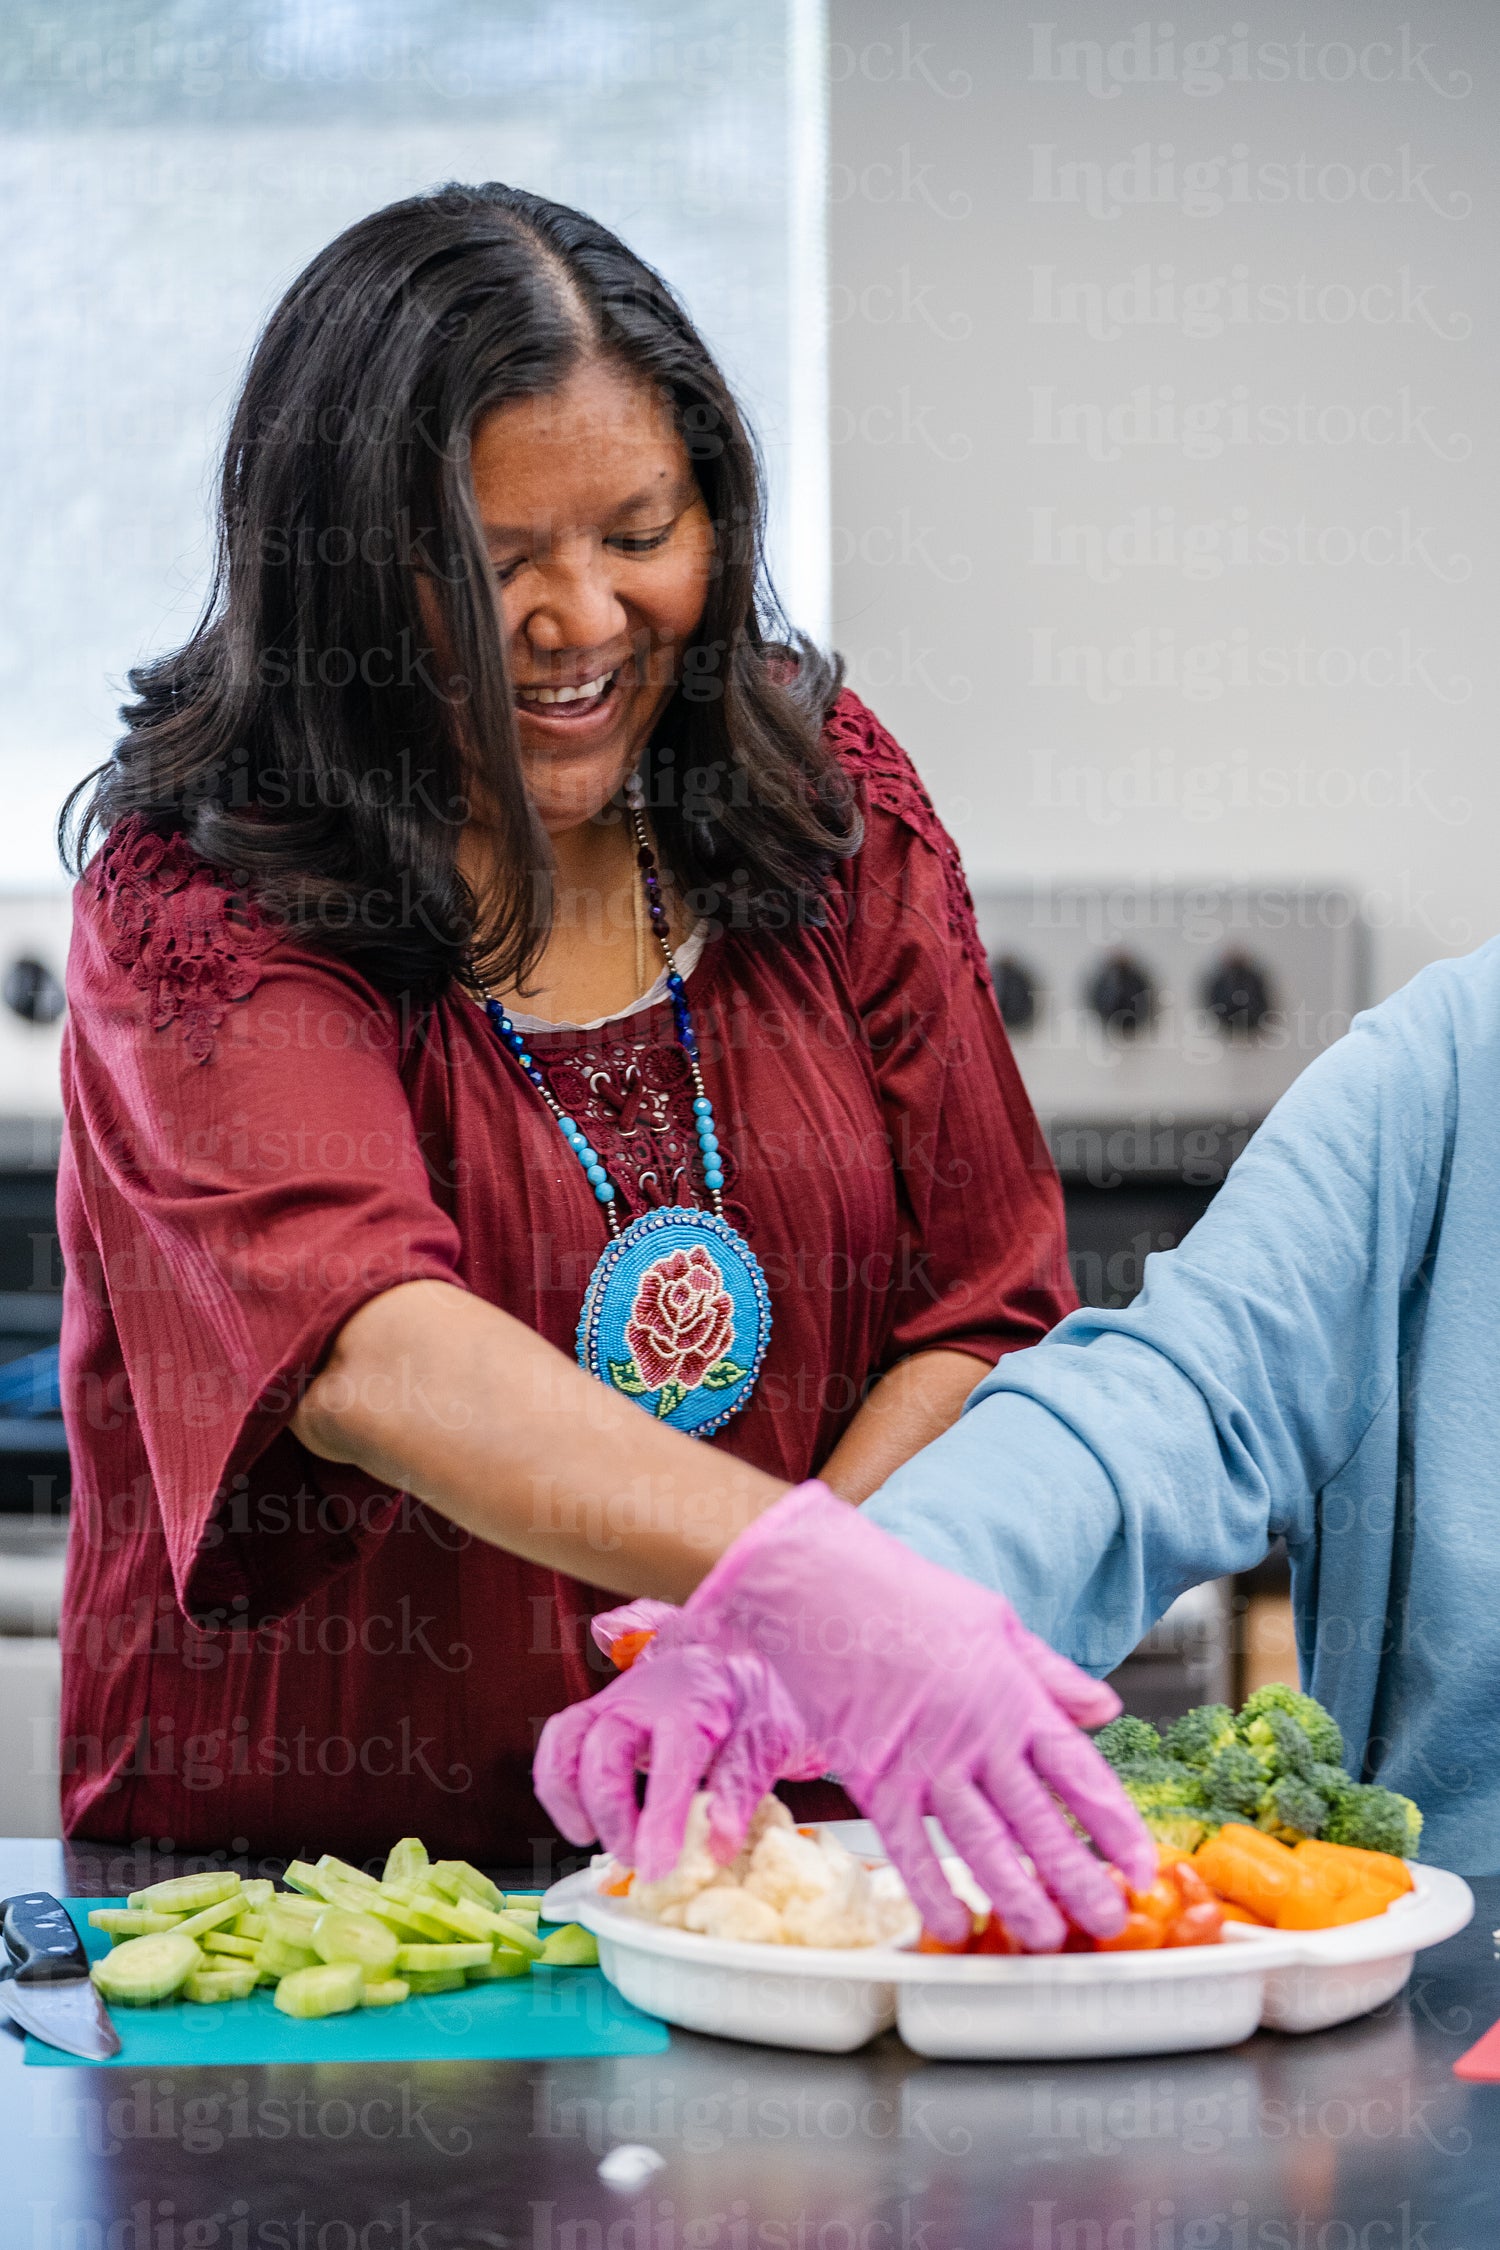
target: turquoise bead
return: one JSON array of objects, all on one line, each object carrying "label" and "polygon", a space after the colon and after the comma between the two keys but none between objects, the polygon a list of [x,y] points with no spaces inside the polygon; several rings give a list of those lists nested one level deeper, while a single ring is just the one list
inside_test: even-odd
[{"label": "turquoise bead", "polygon": [[607,1204],[615,1200],[616,1191],[613,1185],[607,1181],[594,1187],[595,1198],[602,1204]]},{"label": "turquoise bead", "polygon": [[586,1168],[586,1176],[593,1185],[597,1187],[606,1182],[608,1176],[604,1168],[595,1162]]},{"label": "turquoise bead", "polygon": [[707,1154],[718,1150],[719,1144],[715,1132],[710,1128],[705,1127],[698,1135],[700,1148]]},{"label": "turquoise bead", "polygon": [[706,1097],[696,1097],[692,1105],[695,1115],[703,1116],[712,1114],[712,1104]]},{"label": "turquoise bead", "polygon": [[575,1137],[582,1138],[575,1121],[570,1117],[564,1117],[558,1119],[559,1129],[570,1144]]},{"label": "turquoise bead", "polygon": [[723,1188],[724,1181],[724,1174],[716,1168],[705,1171],[705,1184],[710,1191],[716,1191]]}]

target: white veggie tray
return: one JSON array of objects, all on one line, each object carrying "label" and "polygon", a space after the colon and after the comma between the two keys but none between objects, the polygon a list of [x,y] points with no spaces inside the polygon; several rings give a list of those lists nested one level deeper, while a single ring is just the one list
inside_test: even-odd
[{"label": "white veggie tray", "polygon": [[[1312,2032],[1351,2019],[1391,1999],[1409,1977],[1415,1953],[1462,1930],[1475,1910],[1469,1886],[1455,1874],[1412,1862],[1414,1889],[1379,1916],[1328,1931],[1287,1933],[1229,1922],[1219,1945],[1154,1951],[1026,1956],[944,1956],[891,1946],[832,1950],[721,1941],[637,1918],[622,1899],[600,1895],[613,1866],[594,1867],[555,1884],[541,1904],[546,1919],[578,1920],[595,1934],[604,1976],[634,2005],[681,2028],[758,2043],[829,2052],[850,2052],[895,2025],[906,2046],[927,2057],[983,2059],[1062,2059],[1199,2050],[1233,2045],[1261,2027],[1292,2033]],[[864,1823],[830,1824],[850,1849],[864,1851]]]}]

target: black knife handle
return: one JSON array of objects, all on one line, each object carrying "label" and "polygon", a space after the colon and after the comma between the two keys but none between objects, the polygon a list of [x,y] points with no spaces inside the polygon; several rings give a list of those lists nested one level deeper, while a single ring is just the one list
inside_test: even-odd
[{"label": "black knife handle", "polygon": [[15,1970],[15,1982],[28,1985],[75,1980],[88,1974],[88,1957],[68,1913],[56,1897],[43,1891],[12,1896],[0,1902],[0,1933]]}]

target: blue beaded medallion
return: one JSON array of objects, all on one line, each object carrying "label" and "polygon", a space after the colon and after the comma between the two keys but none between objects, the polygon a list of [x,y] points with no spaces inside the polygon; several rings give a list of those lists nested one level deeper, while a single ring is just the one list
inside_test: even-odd
[{"label": "blue beaded medallion", "polygon": [[585,1370],[686,1435],[705,1436],[722,1427],[748,1401],[766,1352],[772,1320],[769,1293],[760,1263],[738,1231],[710,1211],[670,1206],[641,1215],[610,1242],[589,1279],[577,1332],[577,1357]]},{"label": "blue beaded medallion", "polygon": [[604,1215],[612,1238],[589,1280],[577,1332],[577,1358],[583,1369],[684,1434],[709,1436],[748,1402],[764,1359],[771,1326],[770,1296],[762,1269],[744,1237],[723,1218],[724,1161],[713,1108],[703,1083],[691,1006],[670,942],[669,922],[644,824],[644,795],[638,774],[624,785],[651,927],[665,959],[676,1033],[691,1075],[693,1123],[711,1211],[675,1206],[648,1211],[622,1230],[615,1207],[619,1192],[600,1156],[576,1121],[562,1110],[522,1033],[498,1000],[477,986],[497,1038],[552,1114]]}]

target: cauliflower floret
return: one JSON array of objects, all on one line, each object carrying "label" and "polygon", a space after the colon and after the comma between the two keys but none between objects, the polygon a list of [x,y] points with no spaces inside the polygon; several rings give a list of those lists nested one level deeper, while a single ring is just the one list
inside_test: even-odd
[{"label": "cauliflower floret", "polygon": [[635,1882],[627,1898],[630,1911],[646,1919],[663,1920],[665,1909],[685,1903],[716,1880],[725,1872],[714,1858],[708,1846],[708,1794],[700,1791],[693,1798],[685,1828],[683,1848],[677,1863],[667,1876],[653,1883]]},{"label": "cauliflower floret", "polygon": [[830,1888],[817,1897],[799,1896],[789,1901],[781,1916],[789,1941],[804,1946],[846,1948],[874,1945],[881,1934],[870,1876],[862,1865],[851,1859]]},{"label": "cauliflower floret", "polygon": [[768,1795],[757,1808],[743,1847],[730,1866],[719,1866],[708,1847],[707,1796],[702,1793],[693,1799],[678,1865],[660,1883],[636,1883],[629,1895],[629,1910],[645,1919],[715,1938],[746,1942],[851,1948],[901,1940],[914,1933],[915,1914],[898,1873],[887,1865],[871,1869],[854,1858],[823,1829],[808,1837],[797,1830],[781,1801]]},{"label": "cauliflower floret", "polygon": [[769,1904],[740,1886],[725,1885],[704,1889],[682,1909],[682,1927],[719,1940],[766,1943],[784,1942],[781,1919]]},{"label": "cauliflower floret", "polygon": [[812,1899],[829,1890],[838,1877],[839,1870],[821,1843],[797,1834],[794,1828],[769,1827],[761,1837],[751,1856],[744,1887],[780,1911],[794,1898]]},{"label": "cauliflower floret", "polygon": [[894,1943],[916,1936],[920,1927],[920,1919],[898,1871],[893,1866],[883,1865],[870,1870],[870,1890],[873,1910],[880,1943]]}]

